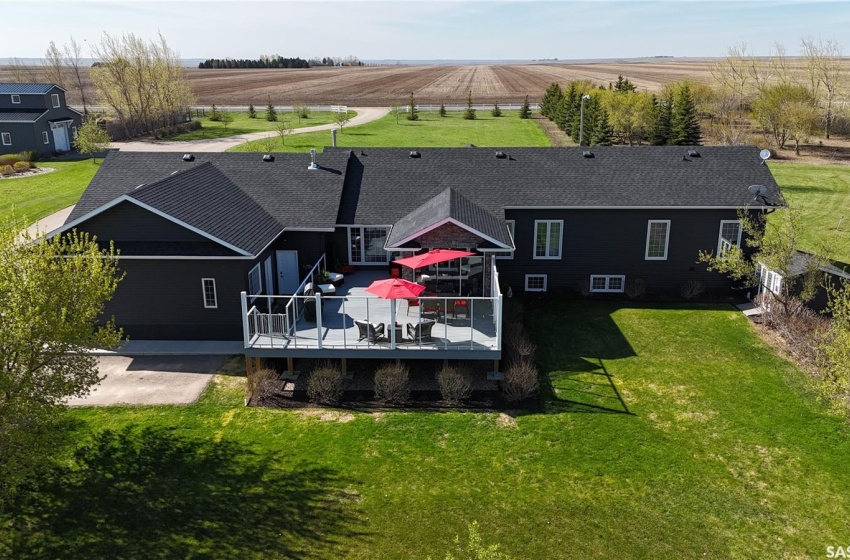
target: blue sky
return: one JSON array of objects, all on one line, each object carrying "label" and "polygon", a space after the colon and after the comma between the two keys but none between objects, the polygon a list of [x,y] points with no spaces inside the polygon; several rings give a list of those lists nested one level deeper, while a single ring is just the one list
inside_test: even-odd
[{"label": "blue sky", "polygon": [[161,31],[171,46],[186,58],[254,58],[263,53],[305,57],[355,55],[362,59],[572,59],[658,56],[723,56],[728,46],[745,41],[755,54],[766,54],[776,41],[784,43],[789,55],[798,53],[801,36],[843,40],[850,26],[850,2],[680,0],[662,1],[502,2],[493,0],[465,2],[432,0],[381,2],[341,1],[282,2],[278,1],[231,2],[187,1],[156,2],[139,0],[127,2],[91,1],[0,0],[0,9],[4,22],[0,36],[0,57],[41,57],[51,39],[62,45],[72,33],[79,42],[92,43],[105,31],[114,34],[129,32],[148,38]]}]

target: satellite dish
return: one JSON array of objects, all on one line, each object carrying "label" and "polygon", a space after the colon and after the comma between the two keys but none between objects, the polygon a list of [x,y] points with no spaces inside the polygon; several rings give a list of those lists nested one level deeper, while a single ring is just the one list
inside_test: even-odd
[{"label": "satellite dish", "polygon": [[750,185],[747,190],[754,198],[754,199],[762,195],[766,191],[766,187],[762,185]]},{"label": "satellite dish", "polygon": [[764,149],[760,151],[759,156],[763,161],[768,160],[771,156],[771,151],[768,149]]}]

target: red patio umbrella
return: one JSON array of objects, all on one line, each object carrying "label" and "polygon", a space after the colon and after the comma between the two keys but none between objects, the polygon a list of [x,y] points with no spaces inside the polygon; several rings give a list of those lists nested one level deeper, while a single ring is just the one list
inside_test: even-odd
[{"label": "red patio umbrella", "polygon": [[464,257],[474,256],[475,253],[464,251],[444,249],[434,249],[426,253],[394,260],[393,262],[414,269]]},{"label": "red patio umbrella", "polygon": [[392,278],[374,281],[365,291],[386,299],[409,299],[418,297],[425,289],[424,285],[397,278]]}]

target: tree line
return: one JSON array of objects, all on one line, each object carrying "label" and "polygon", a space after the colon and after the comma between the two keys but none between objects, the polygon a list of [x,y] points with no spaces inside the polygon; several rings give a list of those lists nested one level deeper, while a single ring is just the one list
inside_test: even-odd
[{"label": "tree line", "polygon": [[310,68],[310,63],[306,60],[298,57],[292,58],[288,58],[277,55],[267,56],[263,55],[256,59],[208,59],[198,64],[198,68],[203,69],[223,69],[238,68],[242,69],[253,68],[261,69],[268,68]]}]

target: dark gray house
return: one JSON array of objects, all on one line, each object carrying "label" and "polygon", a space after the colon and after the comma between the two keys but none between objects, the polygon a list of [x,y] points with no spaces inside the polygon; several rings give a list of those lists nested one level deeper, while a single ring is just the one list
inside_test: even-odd
[{"label": "dark gray house", "polygon": [[[595,147],[591,150],[552,148],[475,148],[326,150],[312,160],[307,154],[200,153],[180,154],[110,152],[64,226],[50,235],[76,228],[115,242],[126,277],[107,310],[133,339],[242,340],[247,356],[315,356],[498,359],[501,355],[502,293],[581,291],[591,294],[623,294],[632,283],[641,283],[649,294],[675,293],[691,281],[716,294],[731,290],[729,280],[697,263],[698,251],[719,251],[742,242],[736,211],[769,212],[783,204],[777,185],[754,147],[657,147],[633,148]],[[392,274],[426,283],[428,292],[416,300],[381,300],[363,290],[373,280]],[[430,269],[395,269],[392,260],[434,248],[463,249],[474,255]],[[345,271],[345,280],[323,276],[322,270]],[[433,323],[424,338],[418,326],[427,318]],[[756,184],[764,186],[756,199],[747,188]],[[384,338],[366,328],[370,323],[383,329]]]},{"label": "dark gray house", "polygon": [[81,113],[68,107],[65,98],[65,90],[55,84],[43,83],[0,83],[0,154],[17,153],[27,150],[32,150],[42,154],[50,154],[71,151],[74,137],[81,124]]}]

